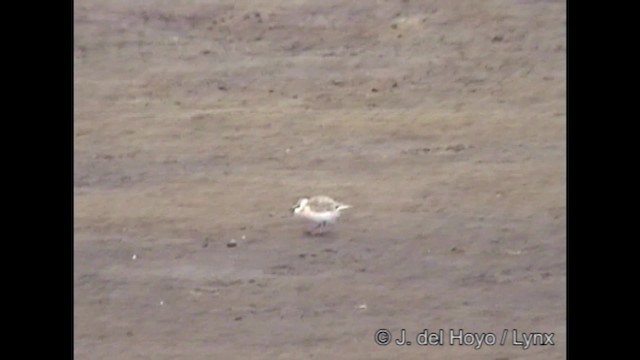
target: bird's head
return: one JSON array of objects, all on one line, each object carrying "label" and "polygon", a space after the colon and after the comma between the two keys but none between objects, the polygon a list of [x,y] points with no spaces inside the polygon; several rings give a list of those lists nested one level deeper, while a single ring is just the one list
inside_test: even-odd
[{"label": "bird's head", "polygon": [[309,199],[305,197],[306,198],[300,198],[294,206],[290,208],[290,211],[295,215],[300,214],[301,212],[307,204],[309,200]]}]

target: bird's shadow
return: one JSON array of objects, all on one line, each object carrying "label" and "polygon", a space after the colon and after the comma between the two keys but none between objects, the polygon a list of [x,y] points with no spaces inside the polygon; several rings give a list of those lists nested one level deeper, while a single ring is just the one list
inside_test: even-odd
[{"label": "bird's shadow", "polygon": [[304,237],[310,239],[328,239],[333,240],[338,239],[338,233],[335,231],[327,231],[329,232],[315,234],[307,231],[306,231],[304,232],[303,233]]}]

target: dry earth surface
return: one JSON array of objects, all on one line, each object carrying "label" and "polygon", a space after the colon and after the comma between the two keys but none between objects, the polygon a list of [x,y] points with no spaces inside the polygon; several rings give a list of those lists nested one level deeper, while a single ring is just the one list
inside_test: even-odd
[{"label": "dry earth surface", "polygon": [[[381,1],[205,0],[162,1],[76,0],[74,4],[74,114],[74,349],[75,359],[564,359],[566,348],[566,39],[566,4],[562,1],[490,0]],[[336,231],[323,237],[307,237],[288,211],[300,195],[326,194],[353,205],[344,215]],[[499,343],[503,329],[554,334],[554,346],[515,346],[510,332],[505,346],[449,346],[448,330],[495,333]],[[422,329],[445,330],[444,346],[378,346],[373,335],[380,328],[388,328],[396,339],[404,327],[411,342]],[[226,247],[233,238],[238,246]]]}]

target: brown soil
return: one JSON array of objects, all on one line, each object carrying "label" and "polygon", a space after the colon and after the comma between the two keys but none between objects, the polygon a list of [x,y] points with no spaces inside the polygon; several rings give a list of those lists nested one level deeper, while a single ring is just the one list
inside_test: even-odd
[{"label": "brown soil", "polygon": [[[566,6],[564,1],[491,0],[485,1],[299,1],[283,0],[157,1],[75,0],[74,251],[75,359],[564,359],[566,346],[566,112]],[[301,224],[292,219],[288,209],[301,195],[325,194],[350,204],[335,232],[322,237],[304,236]],[[388,328],[396,339],[404,327],[411,342],[419,331],[445,329],[445,346],[378,346],[373,333]],[[448,344],[449,330],[494,333],[499,344],[475,348]],[[554,334],[554,346],[515,346],[510,331],[506,345],[499,345],[503,329]],[[238,246],[226,246],[234,238]]]}]

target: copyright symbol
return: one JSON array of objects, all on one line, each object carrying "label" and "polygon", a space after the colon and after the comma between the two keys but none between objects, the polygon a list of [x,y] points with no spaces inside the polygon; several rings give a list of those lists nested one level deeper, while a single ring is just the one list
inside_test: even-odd
[{"label": "copyright symbol", "polygon": [[389,330],[385,329],[379,329],[374,335],[374,340],[376,344],[384,346],[388,345],[391,341],[391,334]]}]

